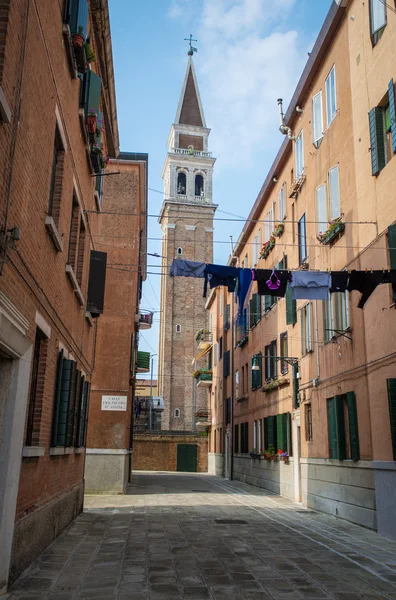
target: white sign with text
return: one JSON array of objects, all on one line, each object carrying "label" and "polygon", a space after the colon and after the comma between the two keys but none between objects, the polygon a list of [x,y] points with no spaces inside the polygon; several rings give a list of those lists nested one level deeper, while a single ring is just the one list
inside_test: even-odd
[{"label": "white sign with text", "polygon": [[102,405],[100,409],[110,411],[127,411],[127,396],[102,396]]}]

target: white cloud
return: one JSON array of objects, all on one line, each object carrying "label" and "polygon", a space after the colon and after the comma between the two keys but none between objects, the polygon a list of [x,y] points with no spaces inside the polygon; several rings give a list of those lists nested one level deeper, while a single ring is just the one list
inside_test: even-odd
[{"label": "white cloud", "polygon": [[[207,123],[212,127],[211,146],[223,158],[217,168],[234,167],[242,160],[248,165],[254,154],[262,151],[264,145],[278,147],[283,141],[278,131],[278,117],[277,98],[282,97],[289,100],[307,58],[307,48],[295,30],[287,26],[296,0],[196,0],[188,4],[194,4],[195,16],[199,20],[194,25],[197,32],[199,54],[195,62]],[[185,16],[186,0],[173,0],[171,6],[174,18]]]}]

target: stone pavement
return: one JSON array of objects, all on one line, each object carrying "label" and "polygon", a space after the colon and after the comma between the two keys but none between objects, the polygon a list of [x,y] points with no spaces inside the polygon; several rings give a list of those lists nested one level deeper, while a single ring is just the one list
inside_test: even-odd
[{"label": "stone pavement", "polygon": [[268,494],[261,489],[203,474],[159,473],[137,473],[127,496],[87,496],[85,512],[54,542],[16,582],[9,596],[9,600],[160,600],[164,599],[261,600],[365,600],[396,599],[396,544],[360,527],[320,513],[305,510],[281,497]]}]

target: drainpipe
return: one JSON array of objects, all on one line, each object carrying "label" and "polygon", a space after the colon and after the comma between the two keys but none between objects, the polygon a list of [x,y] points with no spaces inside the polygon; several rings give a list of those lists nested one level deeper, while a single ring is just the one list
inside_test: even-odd
[{"label": "drainpipe", "polygon": [[[197,381],[195,377],[194,376],[193,389],[193,432],[196,433],[196,419],[195,415],[196,411],[197,395],[196,387],[197,385]],[[196,360],[194,363],[194,371],[196,370],[197,366]]]},{"label": "drainpipe", "polygon": [[315,335],[316,347],[315,351],[316,357],[317,377],[318,383],[320,379],[320,365],[319,348],[319,344],[318,323],[318,305],[317,307],[318,300],[315,300]]},{"label": "drainpipe", "polygon": [[231,414],[231,419],[230,446],[230,480],[233,481],[233,470],[234,462],[233,458],[234,454],[234,440],[233,442],[234,434],[234,404],[235,384],[234,361],[234,342],[235,344],[234,335],[234,308],[235,300],[232,294],[231,296],[231,361],[231,374],[232,378],[231,385],[231,400],[230,404]]},{"label": "drainpipe", "polygon": [[292,140],[296,140],[296,137],[292,135],[292,131],[290,127],[286,126],[284,122],[283,105],[283,101],[280,97],[277,101],[279,107],[280,121],[280,125],[279,129],[282,134],[288,136],[288,139]]}]

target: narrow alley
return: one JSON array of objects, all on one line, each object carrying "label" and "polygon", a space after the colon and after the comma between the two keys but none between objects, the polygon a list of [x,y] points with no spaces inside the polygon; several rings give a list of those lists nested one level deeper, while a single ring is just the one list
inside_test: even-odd
[{"label": "narrow alley", "polygon": [[188,599],[243,600],[295,600],[302,599],[365,600],[396,599],[396,543],[385,539],[374,532],[328,515],[304,509],[286,499],[238,482],[230,482],[208,474],[154,473],[141,472],[135,475],[127,495],[86,496],[84,512],[58,537],[16,582],[10,592],[9,600],[89,600],[98,599],[137,600]]}]

